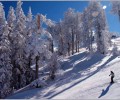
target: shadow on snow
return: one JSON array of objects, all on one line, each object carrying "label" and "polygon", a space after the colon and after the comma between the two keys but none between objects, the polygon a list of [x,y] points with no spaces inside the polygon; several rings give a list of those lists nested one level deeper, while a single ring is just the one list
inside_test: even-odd
[{"label": "shadow on snow", "polygon": [[[103,65],[96,67],[98,68],[94,71],[89,73],[90,74],[85,75],[85,77],[75,82],[69,86],[68,86],[62,90],[61,90],[56,93],[55,89],[62,86],[63,85],[70,83],[75,80],[80,78],[81,74],[80,75],[80,71],[82,71],[86,70],[91,67],[95,64],[96,64],[100,63],[105,56],[101,55],[97,53],[96,53],[92,56],[88,58],[88,54],[87,52],[84,52],[80,53],[76,55],[71,56],[67,61],[61,62],[62,68],[64,70],[66,70],[70,68],[71,66],[72,70],[67,71],[63,77],[62,75],[62,79],[57,81],[53,84],[49,85],[44,91],[44,88],[39,89],[35,89],[27,91],[23,94],[26,94],[22,97],[20,98],[28,98],[28,99],[32,97],[34,97],[36,99],[40,97],[47,97],[45,98],[50,99],[67,90],[83,81],[89,78],[95,74],[103,68],[108,66],[104,66],[107,64],[114,59],[115,59],[115,56],[111,56]],[[109,89],[109,87],[112,85],[108,86],[104,92],[99,97],[103,96],[103,94],[106,94]],[[49,87],[55,87],[53,88],[51,89],[53,90],[49,90],[46,94],[45,90],[49,89]],[[75,64],[76,65],[72,65],[77,61],[79,62]],[[15,97],[18,97],[14,95],[13,97],[17,98]],[[29,95],[29,97],[26,96]],[[33,91],[35,92],[32,92]]]},{"label": "shadow on snow", "polygon": [[[91,66],[97,63],[100,63],[105,56],[95,53],[92,57],[89,58],[91,59],[85,60],[84,60],[80,62],[74,66],[72,66],[73,68],[72,70],[66,73],[65,77],[62,82],[58,82],[54,84],[55,88],[54,89],[66,84],[72,82],[72,81],[77,79],[81,77],[80,76],[79,72],[82,71],[86,70],[91,67],[93,67]],[[63,90],[62,90],[57,93],[52,92],[51,94],[51,91],[49,92],[45,95],[44,96],[48,98],[49,99],[50,99],[67,90],[83,81],[89,78],[95,74],[103,68],[104,68],[106,64],[107,64],[111,61],[117,57],[115,56],[111,56],[103,65],[99,66],[98,67],[96,70],[87,75],[86,76],[85,78],[78,81],[71,85],[67,87]],[[68,65],[68,69],[70,64],[75,62],[74,58],[74,57],[73,55],[71,58],[70,56],[70,59],[64,63],[63,63],[62,67],[63,65],[63,70],[66,66],[67,65]],[[83,55],[87,55],[86,51],[85,53],[84,51],[81,55],[81,53],[77,55],[74,55],[79,57],[75,57],[75,58],[80,58],[75,60],[80,60],[86,57]],[[68,78],[66,78],[67,75]]]},{"label": "shadow on snow", "polygon": [[101,94],[98,98],[100,98],[105,95],[106,95],[109,90],[109,89],[112,85],[112,83],[110,83],[107,87],[106,89],[102,89],[102,93]]}]

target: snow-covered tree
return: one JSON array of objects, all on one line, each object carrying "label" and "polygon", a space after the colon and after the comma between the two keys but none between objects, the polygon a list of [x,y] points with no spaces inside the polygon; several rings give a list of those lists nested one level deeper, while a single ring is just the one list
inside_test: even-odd
[{"label": "snow-covered tree", "polygon": [[53,40],[52,36],[53,30],[51,32],[51,29],[55,26],[55,22],[49,19],[48,20],[45,14],[45,16],[41,14],[40,13],[41,23],[41,27],[42,29],[44,23],[47,27],[46,31],[43,32],[45,32],[44,37],[47,37],[47,40],[49,38],[50,45],[49,46],[49,50],[53,53],[54,52],[54,48],[53,45],[54,47]]},{"label": "snow-covered tree", "polygon": [[48,26],[48,30],[52,35],[54,40],[58,46],[58,53],[61,55],[66,55],[68,53],[69,56],[70,54],[71,50],[73,55],[74,53],[74,51],[76,47],[76,52],[79,51],[79,46],[81,41],[82,43],[82,36],[84,36],[80,34],[84,33],[82,31],[83,26],[82,25],[82,14],[78,12],[75,12],[75,10],[71,8],[70,8],[65,12],[63,20],[61,20],[53,26],[49,27]]},{"label": "snow-covered tree", "polygon": [[21,83],[22,77],[23,76],[24,76],[26,69],[26,59],[25,55],[24,51],[25,53],[24,47],[25,49],[25,45],[26,35],[27,37],[26,33],[26,29],[25,31],[26,25],[26,21],[24,13],[21,6],[22,6],[22,2],[20,1],[17,2],[16,13],[16,18],[14,12],[14,11],[12,7],[10,7],[9,16],[8,14],[8,19],[10,30],[9,37],[11,49],[12,53],[11,51],[11,57],[13,68],[13,81],[14,87],[18,89],[18,88],[22,87],[23,83]]},{"label": "snow-covered tree", "polygon": [[97,46],[97,50],[101,53],[103,54],[106,53],[110,43],[110,35],[108,31],[107,33],[108,29],[107,23],[106,19],[105,12],[100,3],[100,2],[95,1],[91,1],[89,4],[88,9],[89,18],[92,24],[89,24],[88,22],[88,27],[90,32],[88,33],[92,33],[91,32],[90,30],[92,29],[94,30],[96,34]]},{"label": "snow-covered tree", "polygon": [[2,28],[2,25],[6,24],[5,23],[5,14],[2,3],[0,3],[0,24]]},{"label": "snow-covered tree", "polygon": [[50,77],[53,81],[55,78],[57,73],[61,66],[60,65],[58,61],[58,58],[56,53],[54,52],[51,57],[50,61],[48,65],[50,72]]},{"label": "snow-covered tree", "polygon": [[112,5],[112,7],[111,12],[116,15],[118,15],[119,19],[120,22],[120,1],[111,1]]},{"label": "snow-covered tree", "polygon": [[[108,53],[108,49],[110,47],[110,44],[111,44],[111,35],[108,29],[108,25],[107,26],[106,15],[105,15],[105,12],[104,9],[102,9],[100,18],[99,18],[98,22],[99,21],[100,27],[101,27],[101,37],[100,37],[100,41],[97,42],[102,43],[100,45],[98,45],[99,48],[97,49],[100,50],[101,53],[105,54]],[[101,20],[103,20],[101,21]],[[102,41],[100,42],[100,41]],[[101,49],[101,50],[100,49]]]},{"label": "snow-covered tree", "polygon": [[63,55],[64,53],[63,54],[64,50],[64,46],[63,48],[64,44],[63,46],[64,43],[62,43],[66,40],[62,37],[64,37],[63,34],[64,36],[63,29],[63,22],[61,22],[63,21],[59,22],[52,26],[48,26],[47,29],[47,30],[51,35],[58,48],[58,53],[59,55]]},{"label": "snow-covered tree", "polygon": [[32,69],[31,67],[33,63],[34,65],[32,57],[33,53],[33,49],[31,45],[32,45],[33,40],[34,36],[33,34],[34,34],[36,26],[35,28],[34,24],[35,26],[35,20],[33,20],[33,15],[32,14],[31,7],[29,7],[28,15],[27,16],[25,22],[26,20],[25,25],[26,25],[24,31],[25,34],[24,35],[25,40],[24,43],[23,52],[24,50],[23,55],[24,56],[23,60],[24,58],[23,62],[24,60],[25,71],[24,75],[21,76],[24,77],[25,81],[24,84],[26,81],[26,85],[30,83],[31,81],[35,80],[35,73]]},{"label": "snow-covered tree", "polygon": [[[10,28],[13,29],[15,25],[14,26],[16,19],[15,12],[13,7],[11,6],[8,13],[7,20],[8,24]],[[10,30],[12,31],[14,30]]]},{"label": "snow-covered tree", "polygon": [[[14,55],[15,49],[14,49],[14,43],[13,42],[14,42],[14,40],[12,36],[14,35],[13,33],[14,33],[14,29],[16,25],[16,15],[15,15],[15,12],[13,7],[10,7],[9,12],[8,11],[7,22],[8,22],[8,26],[9,26],[9,34],[8,34],[8,38],[10,42],[10,46],[11,48],[10,48],[11,49],[11,59],[12,59],[12,63],[14,67],[13,59],[15,55]],[[14,55],[14,56],[13,55]],[[13,58],[12,57],[13,57]]]},{"label": "snow-covered tree", "polygon": [[[24,13],[22,9],[22,6],[23,2],[19,1],[17,2],[16,13],[16,18],[18,21],[19,19],[21,23],[25,23],[24,22],[26,18],[26,15],[25,17]],[[23,26],[24,28],[24,25]]]},{"label": "snow-covered tree", "polygon": [[[33,24],[32,26],[33,22],[33,17],[31,9],[31,7],[30,7],[28,12],[26,26],[26,31],[27,29],[26,34],[27,34],[26,39],[25,46],[26,44],[25,48],[26,56],[28,60],[28,63],[29,69],[30,67],[32,63],[31,64],[32,60],[31,62],[32,59],[31,57],[32,55],[32,51],[30,51],[30,46],[32,42],[32,38],[34,38],[32,36],[34,28]],[[29,51],[29,52],[28,53],[28,51]]]},{"label": "snow-covered tree", "polygon": [[7,95],[12,91],[11,86],[11,81],[12,71],[12,67],[10,57],[10,49],[8,37],[9,32],[7,23],[5,19],[5,14],[2,3],[0,3],[0,98],[3,98]]},{"label": "snow-covered tree", "polygon": [[64,49],[65,43],[65,38],[64,40],[65,36],[65,35],[63,31],[63,22],[61,20],[57,25],[56,23],[57,27],[56,25],[57,30],[56,30],[59,37],[58,38],[58,44],[59,42],[58,47],[58,51],[59,55],[64,55],[65,53],[65,47]]},{"label": "snow-covered tree", "polygon": [[43,33],[44,35],[44,30],[42,30],[38,27],[39,25],[38,24],[40,20],[38,20],[38,19],[40,15],[39,14],[35,17],[37,18],[33,21],[35,22],[34,25],[34,31],[32,35],[32,40],[30,46],[29,44],[29,48],[28,52],[31,51],[32,51],[32,59],[36,59],[33,61],[35,61],[36,69],[36,80],[38,77],[38,71],[39,67],[42,67],[43,62],[42,61],[43,57],[47,57],[45,58],[50,59],[52,54],[49,50],[49,41],[47,41],[43,39],[42,38]]},{"label": "snow-covered tree", "polygon": [[90,52],[93,52],[93,46],[92,48],[93,42],[93,34],[94,26],[93,25],[94,17],[92,15],[93,11],[92,7],[94,7],[90,5],[86,8],[85,9],[83,13],[82,19],[83,23],[82,26],[83,24],[82,28],[83,36],[83,46],[87,48]]},{"label": "snow-covered tree", "polygon": [[74,54],[74,43],[75,39],[74,41],[75,35],[75,23],[76,25],[75,20],[75,10],[71,8],[69,8],[65,13],[64,20],[65,18],[65,22],[68,26],[68,28],[71,34],[72,40],[72,54]]},{"label": "snow-covered tree", "polygon": [[75,25],[76,25],[75,28],[76,32],[75,30],[75,42],[76,48],[76,52],[79,52],[79,46],[81,45],[80,42],[82,43],[83,39],[83,25],[82,16],[83,14],[79,12],[76,12]]}]

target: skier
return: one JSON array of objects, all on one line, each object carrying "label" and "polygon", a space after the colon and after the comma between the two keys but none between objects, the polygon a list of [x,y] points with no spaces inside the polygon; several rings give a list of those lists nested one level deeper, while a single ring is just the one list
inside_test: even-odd
[{"label": "skier", "polygon": [[113,71],[111,71],[109,76],[111,76],[111,83],[114,83],[113,79],[114,77],[115,76]]}]

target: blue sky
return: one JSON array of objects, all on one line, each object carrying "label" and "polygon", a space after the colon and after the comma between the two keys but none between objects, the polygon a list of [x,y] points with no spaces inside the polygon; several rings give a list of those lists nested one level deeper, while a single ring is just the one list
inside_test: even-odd
[{"label": "blue sky", "polygon": [[[30,6],[31,6],[33,15],[36,15],[37,13],[41,13],[45,15],[46,13],[47,17],[48,18],[52,20],[57,21],[58,21],[63,18],[65,10],[66,11],[70,6],[70,8],[74,8],[77,12],[78,11],[82,12],[83,11],[86,6],[87,8],[88,2],[89,1],[23,1],[23,3],[22,7],[24,11],[25,14],[27,14],[29,7]],[[109,26],[109,30],[112,32],[119,32],[120,34],[120,23],[118,19],[118,16],[116,16],[110,13],[111,5],[111,3],[107,1],[103,1],[102,4],[104,6],[106,6],[105,12],[106,10],[107,21]],[[10,6],[14,6],[12,7],[16,8],[16,1],[3,1],[4,8],[6,15],[6,17]]]}]

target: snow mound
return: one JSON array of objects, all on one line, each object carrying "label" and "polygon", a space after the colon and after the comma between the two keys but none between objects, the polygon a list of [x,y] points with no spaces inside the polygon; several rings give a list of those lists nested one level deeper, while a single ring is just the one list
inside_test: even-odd
[{"label": "snow mound", "polygon": [[33,81],[30,85],[30,87],[43,87],[48,85],[45,81],[40,79],[37,79]]}]

